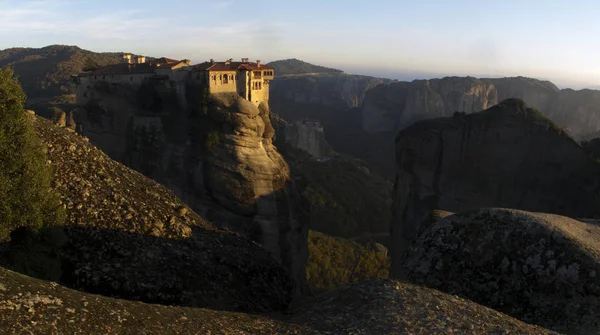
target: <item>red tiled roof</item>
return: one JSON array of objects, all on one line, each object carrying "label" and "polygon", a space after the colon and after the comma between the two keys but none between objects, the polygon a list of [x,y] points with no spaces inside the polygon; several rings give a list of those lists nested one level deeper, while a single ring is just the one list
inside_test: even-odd
[{"label": "red tiled roof", "polygon": [[165,69],[163,68],[171,69],[178,66],[182,64],[185,65],[182,61],[177,61],[173,63],[161,63],[157,64],[157,67],[160,69]]},{"label": "red tiled roof", "polygon": [[251,63],[233,62],[229,63],[223,62],[215,62],[213,63],[209,62],[205,62],[194,66],[194,70],[201,71],[235,71],[244,69],[253,71],[262,70],[275,70],[272,66],[260,64],[260,68],[257,63]]},{"label": "red tiled roof", "polygon": [[158,59],[157,58],[156,63],[160,64],[169,63],[178,63],[181,61],[177,60],[164,57],[162,57]]}]

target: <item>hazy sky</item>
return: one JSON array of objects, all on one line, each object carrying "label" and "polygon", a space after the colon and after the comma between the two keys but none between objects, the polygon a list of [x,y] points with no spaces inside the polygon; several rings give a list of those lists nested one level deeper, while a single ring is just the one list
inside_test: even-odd
[{"label": "hazy sky", "polygon": [[340,68],[349,72],[405,79],[445,75],[502,76],[522,75],[552,80],[561,86],[600,86],[600,1],[514,0],[495,1],[369,0],[251,0],[247,1],[229,0],[204,1],[200,0],[143,1],[125,0],[50,0],[44,1],[0,0],[0,49],[18,46],[39,47],[54,44],[76,45],[94,51],[125,51],[153,56],[164,56],[198,62],[212,58],[219,59],[248,57],[266,62],[286,58],[297,58],[314,63]]}]

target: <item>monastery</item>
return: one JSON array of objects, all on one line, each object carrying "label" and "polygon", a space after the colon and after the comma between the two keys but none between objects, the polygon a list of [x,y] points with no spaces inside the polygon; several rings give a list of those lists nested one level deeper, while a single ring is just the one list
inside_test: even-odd
[{"label": "monastery", "polygon": [[270,66],[261,64],[260,60],[251,63],[248,58],[242,58],[240,62],[235,62],[231,59],[221,62],[210,61],[194,65],[188,60],[176,60],[163,57],[153,60],[148,60],[143,56],[134,56],[130,54],[123,54],[121,63],[107,66],[78,74],[72,77],[74,82],[77,86],[77,93],[76,98],[77,104],[84,105],[94,98],[96,84],[104,82],[113,85],[141,86],[144,82],[155,81],[163,82],[176,89],[179,94],[184,92],[186,83],[206,85],[210,93],[234,92],[257,106],[262,102],[269,102],[269,83],[274,77],[274,68]]}]

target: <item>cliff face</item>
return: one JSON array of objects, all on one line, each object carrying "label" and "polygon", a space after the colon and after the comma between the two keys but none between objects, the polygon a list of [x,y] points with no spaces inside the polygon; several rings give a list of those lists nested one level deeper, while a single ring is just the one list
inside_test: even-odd
[{"label": "cliff face", "polygon": [[[367,91],[385,82],[381,79],[365,76],[332,73],[334,74],[304,75],[278,77],[271,82],[271,103],[273,110],[287,120],[293,121],[302,119],[306,117],[315,118],[324,121],[324,113],[333,112],[338,110],[345,111],[350,108],[360,106]],[[319,110],[310,107],[318,106]]]},{"label": "cliff face", "polygon": [[[600,128],[600,92],[593,90],[572,91],[568,89],[560,90],[552,83],[524,77],[489,79],[479,79],[471,77],[447,77],[442,79],[416,80],[412,82],[396,82],[379,85],[367,91],[356,113],[338,113],[337,123],[344,125],[345,129],[331,133],[329,137],[338,137],[346,139],[340,142],[333,138],[328,138],[334,149],[352,154],[368,161],[382,174],[391,178],[393,174],[392,149],[377,151],[377,148],[390,148],[397,133],[418,120],[452,115],[456,111],[471,113],[486,109],[508,98],[519,98],[538,110],[564,128],[575,138],[589,137],[599,133]],[[351,132],[360,144],[348,141],[346,132]],[[326,132],[330,133],[328,124],[325,128]]]},{"label": "cliff face", "polygon": [[511,99],[482,112],[418,122],[401,132],[396,139],[396,162],[397,172],[395,182],[392,227],[392,275],[401,276],[400,260],[408,245],[418,231],[420,223],[428,212],[434,209],[461,211],[485,207],[505,207],[583,217],[595,213],[598,196],[598,167],[590,162],[582,148],[549,120],[519,100]]},{"label": "cliff face", "polygon": [[420,80],[409,83],[404,82],[391,84],[368,92],[361,107],[362,123],[364,130],[370,133],[375,133],[400,130],[418,120],[450,115],[455,111],[473,112],[488,108],[497,102],[497,92],[492,84],[472,77],[463,78],[451,77],[444,80]]},{"label": "cliff face", "polygon": [[145,85],[139,91],[120,86],[107,88],[98,87],[95,91],[95,102],[77,110],[76,119],[78,129],[112,157],[141,172],[172,189],[183,200],[211,222],[231,229],[251,238],[264,246],[273,256],[290,270],[294,278],[303,286],[305,279],[305,263],[307,255],[307,228],[297,209],[298,203],[296,192],[289,175],[289,168],[272,143],[274,131],[271,125],[269,105],[263,104],[258,107],[234,94],[208,96],[197,86],[191,85],[175,90],[159,86]]},{"label": "cliff face", "polygon": [[309,120],[305,119],[305,120],[293,122],[285,126],[284,131],[285,142],[295,148],[300,149],[308,153],[315,158],[321,158],[327,155],[329,149],[324,135],[323,128],[318,120]]}]

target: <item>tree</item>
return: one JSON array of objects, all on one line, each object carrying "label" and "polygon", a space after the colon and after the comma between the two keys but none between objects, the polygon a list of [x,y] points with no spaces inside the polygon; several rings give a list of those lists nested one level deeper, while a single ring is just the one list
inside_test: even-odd
[{"label": "tree", "polygon": [[24,227],[36,230],[44,226],[50,226],[61,225],[64,221],[64,211],[57,197],[51,190],[51,171],[41,144],[24,112],[25,95],[11,68],[0,69],[0,241],[6,241],[10,239],[10,233],[19,228]]}]

